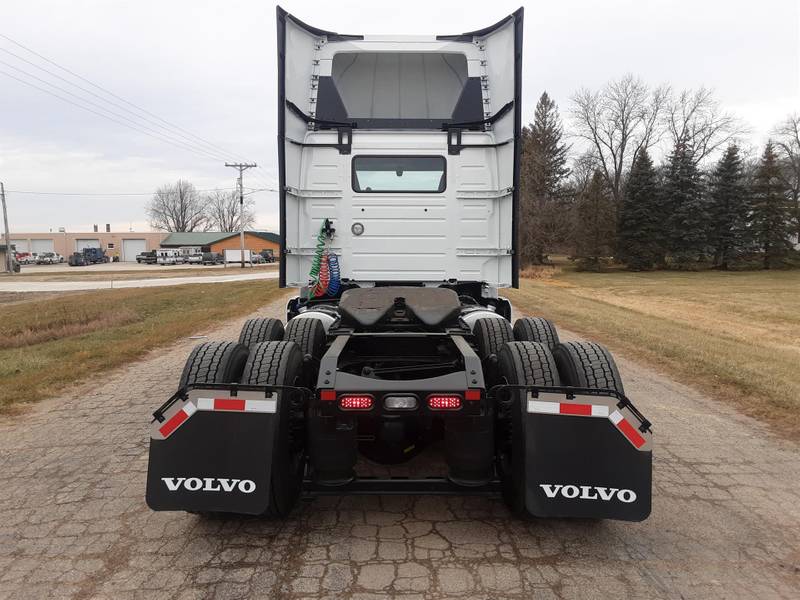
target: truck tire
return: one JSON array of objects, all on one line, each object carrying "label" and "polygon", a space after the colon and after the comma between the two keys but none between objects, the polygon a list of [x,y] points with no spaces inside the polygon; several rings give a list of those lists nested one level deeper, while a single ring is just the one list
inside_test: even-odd
[{"label": "truck tire", "polygon": [[[270,493],[269,504],[263,516],[280,518],[288,515],[296,503],[301,490],[305,466],[305,425],[303,396],[282,391],[279,397],[274,449],[271,458]],[[241,384],[258,385],[299,385],[302,376],[303,356],[298,345],[290,341],[269,341],[253,345],[241,378]]]},{"label": "truck tire", "polygon": [[477,342],[478,355],[483,361],[493,355],[497,355],[504,344],[514,340],[513,332],[510,324],[506,319],[494,318],[481,318],[476,320],[472,332]]},{"label": "truck tire", "polygon": [[285,341],[292,341],[296,343],[304,356],[309,356],[317,360],[321,358],[326,340],[326,334],[325,329],[321,320],[314,318],[293,318],[287,324],[283,338]]},{"label": "truck tire", "polygon": [[624,394],[623,384],[614,360],[610,352],[602,345],[591,342],[567,342],[558,344],[554,350],[554,355],[560,376],[565,385],[579,387],[597,389],[610,389]]},{"label": "truck tire", "polygon": [[246,320],[243,326],[239,338],[239,343],[251,347],[258,343],[283,340],[284,334],[284,327],[282,322],[273,318],[255,318]]},{"label": "truck tire", "polygon": [[[507,398],[503,398],[498,404],[496,419],[497,428],[496,433],[497,446],[496,457],[497,469],[500,475],[503,497],[510,510],[516,514],[525,514],[525,480],[526,474],[524,460],[525,451],[524,416],[527,409],[527,391],[512,391]],[[522,341],[507,343],[501,349],[499,355],[499,367],[501,374],[509,384],[544,386],[557,386],[561,384],[555,360],[549,348],[544,344],[537,342]]]},{"label": "truck tire", "polygon": [[248,347],[235,342],[206,342],[195,347],[192,351],[187,360],[180,379],[180,388],[191,384],[204,383],[231,383],[238,382],[248,356]]},{"label": "truck tire", "polygon": [[539,317],[526,317],[518,319],[513,326],[514,339],[517,341],[526,341],[539,342],[548,346],[552,352],[559,343],[559,337],[555,325],[549,320]]}]

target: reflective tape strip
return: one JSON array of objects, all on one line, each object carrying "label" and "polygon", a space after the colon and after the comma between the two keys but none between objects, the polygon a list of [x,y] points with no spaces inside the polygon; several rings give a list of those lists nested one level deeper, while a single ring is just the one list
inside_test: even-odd
[{"label": "reflective tape strip", "polygon": [[530,399],[527,408],[529,413],[575,416],[586,416],[608,418],[623,435],[638,449],[646,444],[646,438],[616,409],[609,414],[609,406],[601,405],[555,402],[535,400]]},{"label": "reflective tape strip", "polygon": [[276,413],[277,409],[277,400],[246,400],[245,412],[270,413]]},{"label": "reflective tape strip", "polygon": [[609,408],[605,405],[592,405],[592,416],[603,417],[608,417],[609,413]]},{"label": "reflective tape strip", "polygon": [[600,417],[607,418],[609,411],[608,407],[604,405],[599,405],[551,402],[535,400],[528,400],[528,412],[533,413],[570,415]]},{"label": "reflective tape strip", "polygon": [[641,435],[639,431],[625,419],[619,411],[615,411],[609,417],[612,422],[637,449],[642,447],[646,442],[645,438]]},{"label": "reflective tape strip", "polygon": [[193,403],[188,403],[178,411],[158,429],[159,431],[164,438],[168,437],[172,433],[190,417],[197,410]]},{"label": "reflective tape strip", "polygon": [[245,411],[245,400],[236,398],[214,398],[214,410]]},{"label": "reflective tape strip", "polygon": [[534,413],[555,414],[559,414],[559,403],[534,400],[528,400],[528,412]]},{"label": "reflective tape strip", "polygon": [[261,413],[276,413],[277,409],[277,400],[254,400],[234,398],[197,398],[197,409],[207,411],[235,411]]}]

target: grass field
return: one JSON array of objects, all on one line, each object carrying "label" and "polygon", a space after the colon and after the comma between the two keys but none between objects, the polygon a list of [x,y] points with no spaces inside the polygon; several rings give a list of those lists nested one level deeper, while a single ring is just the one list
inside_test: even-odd
[{"label": "grass field", "polygon": [[750,415],[770,422],[793,437],[800,436],[800,271],[777,271],[680,273],[676,272],[634,273],[627,272],[581,273],[558,267],[538,269],[530,273],[534,279],[522,279],[520,290],[511,290],[506,294],[520,311],[554,320],[559,325],[601,342],[633,359],[666,371],[678,380],[694,385],[718,398],[733,401]]},{"label": "grass field", "polygon": [[192,284],[174,287],[93,291],[44,298],[40,300],[4,304],[0,316],[0,410],[14,403],[35,401],[57,392],[65,386],[134,360],[149,351],[234,317],[248,314],[279,296],[281,292],[274,281],[245,281],[226,284],[223,291],[218,284]]}]

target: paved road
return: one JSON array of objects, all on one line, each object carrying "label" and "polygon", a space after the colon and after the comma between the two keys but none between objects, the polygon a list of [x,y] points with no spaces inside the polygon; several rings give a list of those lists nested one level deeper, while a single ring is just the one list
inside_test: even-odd
[{"label": "paved road", "polygon": [[[800,598],[800,456],[797,445],[775,438],[759,423],[629,360],[619,361],[628,391],[654,424],[657,442],[653,517],[641,524],[557,520],[523,521],[510,518],[500,500],[426,497],[330,498],[305,503],[283,524],[255,519],[205,519],[186,514],[153,513],[143,504],[149,413],[173,391],[183,359],[194,342],[188,340],[102,378],[106,383],[73,389],[18,416],[0,418],[0,598],[281,598],[326,598],[431,600],[441,598],[577,599],[582,598]],[[236,338],[239,321],[208,333],[214,339]],[[282,301],[259,311],[264,316],[281,314]]]},{"label": "paved road", "polygon": [[27,281],[22,277],[10,277],[0,281],[0,292],[48,292],[132,288],[156,287],[206,283],[220,283],[238,281],[270,279],[278,279],[278,271],[256,271],[243,274],[176,277],[139,279],[101,280],[81,280],[79,276],[73,281]]}]

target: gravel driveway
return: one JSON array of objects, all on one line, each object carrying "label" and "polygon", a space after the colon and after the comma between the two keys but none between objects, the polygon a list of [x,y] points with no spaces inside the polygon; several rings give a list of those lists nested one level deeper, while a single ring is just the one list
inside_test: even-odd
[{"label": "gravel driveway", "polygon": [[[772,436],[763,425],[627,359],[618,360],[628,393],[653,423],[656,443],[654,504],[651,518],[642,524],[556,520],[524,521],[510,518],[501,501],[482,498],[399,497],[325,498],[303,503],[285,523],[253,519],[205,519],[182,513],[152,513],[144,504],[149,413],[173,392],[186,354],[197,341],[187,340],[103,377],[95,386],[81,386],[16,416],[0,417],[0,598],[360,598],[543,598],[800,598],[800,455],[797,445]],[[240,320],[208,333],[210,339],[237,338]],[[283,300],[258,311],[261,316],[283,316]]]}]

